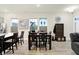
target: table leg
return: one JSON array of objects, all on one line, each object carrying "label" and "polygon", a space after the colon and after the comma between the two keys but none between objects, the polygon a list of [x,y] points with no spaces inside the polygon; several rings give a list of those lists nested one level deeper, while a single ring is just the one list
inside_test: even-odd
[{"label": "table leg", "polygon": [[30,36],[28,36],[28,50],[31,50],[30,45]]},{"label": "table leg", "polygon": [[37,37],[36,39],[36,51],[37,49]]},{"label": "table leg", "polygon": [[51,35],[50,37],[49,40],[50,38],[49,45],[49,50],[51,50]]}]

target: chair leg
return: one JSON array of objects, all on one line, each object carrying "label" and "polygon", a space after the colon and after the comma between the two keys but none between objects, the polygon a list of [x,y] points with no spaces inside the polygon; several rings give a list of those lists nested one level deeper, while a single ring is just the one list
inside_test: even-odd
[{"label": "chair leg", "polygon": [[39,50],[41,50],[40,43],[39,41]]},{"label": "chair leg", "polygon": [[37,49],[37,40],[36,42],[36,51]]},{"label": "chair leg", "polygon": [[14,49],[12,44],[12,51],[14,54]]},{"label": "chair leg", "polygon": [[45,41],[45,50],[47,50],[47,46]]},{"label": "chair leg", "polygon": [[24,44],[24,39],[22,37],[22,41]]},{"label": "chair leg", "polygon": [[24,44],[24,40],[20,40],[21,46],[22,44],[23,42]]},{"label": "chair leg", "polygon": [[1,55],[2,55],[2,51],[0,54]]},{"label": "chair leg", "polygon": [[18,46],[19,44],[19,39],[18,41]]},{"label": "chair leg", "polygon": [[4,53],[5,55],[5,51],[4,49]]},{"label": "chair leg", "polygon": [[24,39],[23,42],[24,44]]},{"label": "chair leg", "polygon": [[57,37],[55,35],[55,41],[57,41]]},{"label": "chair leg", "polygon": [[16,49],[18,49],[17,44],[18,43],[15,43],[16,47]]},{"label": "chair leg", "polygon": [[21,46],[22,44],[22,39],[21,41]]},{"label": "chair leg", "polygon": [[64,41],[66,41],[66,37],[64,37]]},{"label": "chair leg", "polygon": [[1,48],[0,55],[2,55],[2,51],[3,51]]}]

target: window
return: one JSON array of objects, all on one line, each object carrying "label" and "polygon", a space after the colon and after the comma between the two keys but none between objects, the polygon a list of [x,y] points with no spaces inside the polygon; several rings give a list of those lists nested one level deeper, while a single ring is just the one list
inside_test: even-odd
[{"label": "window", "polygon": [[31,18],[29,21],[29,26],[36,25],[37,26],[38,25],[37,20],[38,19]]},{"label": "window", "polygon": [[29,18],[29,23],[30,29],[31,31],[35,31],[37,28],[38,24],[37,19],[33,18],[31,18],[30,20]]},{"label": "window", "polygon": [[47,18],[39,18],[39,22],[37,19],[33,18],[31,18],[30,20],[29,18],[29,23],[30,31],[34,31],[37,30],[37,29],[39,25],[39,30],[42,31],[47,31]]},{"label": "window", "polygon": [[17,18],[12,18],[11,21],[11,26],[17,26],[19,22]]},{"label": "window", "polygon": [[40,18],[39,21],[39,26],[47,26],[47,18]]},{"label": "window", "polygon": [[43,32],[47,32],[47,18],[40,18],[39,21],[39,31]]},{"label": "window", "polygon": [[18,32],[18,28],[19,20],[16,18],[12,18],[11,21],[11,32]]}]

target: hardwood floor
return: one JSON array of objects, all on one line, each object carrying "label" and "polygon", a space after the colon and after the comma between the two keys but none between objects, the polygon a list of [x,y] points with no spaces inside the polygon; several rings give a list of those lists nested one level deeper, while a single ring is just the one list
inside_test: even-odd
[{"label": "hardwood floor", "polygon": [[60,42],[52,41],[52,50],[46,50],[48,51],[42,50],[41,51],[37,50],[38,51],[34,50],[28,51],[28,42],[29,41],[25,40],[23,45],[18,45],[18,49],[17,51],[15,47],[14,50],[15,48],[14,52],[15,50],[14,54],[12,54],[11,50],[10,52],[6,52],[5,56],[6,55],[75,55],[76,54],[72,51],[71,46],[71,42],[69,41],[64,42]]}]

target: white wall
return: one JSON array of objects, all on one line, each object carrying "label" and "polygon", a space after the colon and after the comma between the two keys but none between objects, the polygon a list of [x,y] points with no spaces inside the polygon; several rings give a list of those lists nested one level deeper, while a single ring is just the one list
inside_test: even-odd
[{"label": "white wall", "polygon": [[[72,14],[62,12],[60,13],[6,13],[3,15],[5,20],[5,24],[6,22],[7,24],[8,29],[7,27],[8,32],[10,32],[10,22],[11,18],[18,18],[20,20],[32,18],[36,18],[39,19],[41,17],[46,17],[48,20],[48,32],[51,31],[53,32],[53,30],[55,23],[55,17],[57,16],[61,16],[62,18],[61,22],[64,23],[64,32],[66,33],[64,33],[67,38],[68,41],[69,37],[69,33],[73,32],[73,21]],[[25,30],[25,38],[29,37],[27,36],[28,34],[28,29],[23,29],[21,30]]]}]

